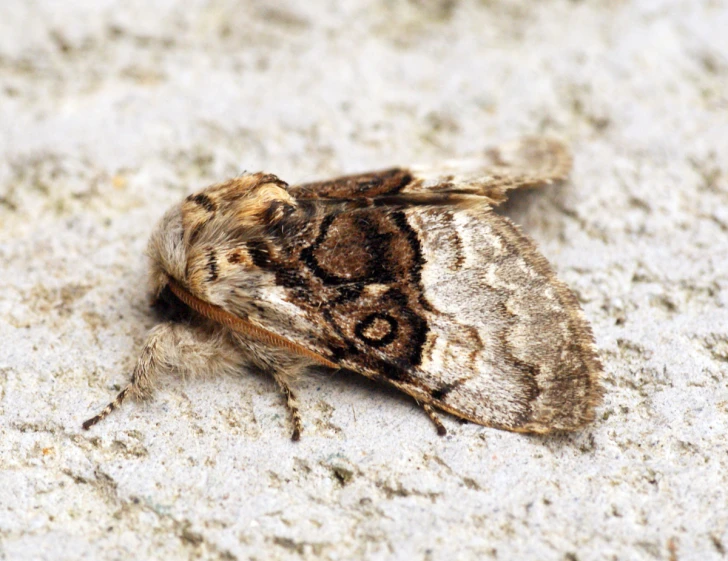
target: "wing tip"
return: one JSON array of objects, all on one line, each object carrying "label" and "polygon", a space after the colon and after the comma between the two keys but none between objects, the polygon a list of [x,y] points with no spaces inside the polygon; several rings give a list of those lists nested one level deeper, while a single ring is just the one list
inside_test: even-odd
[{"label": "wing tip", "polygon": [[501,165],[522,170],[537,183],[550,183],[563,180],[568,176],[573,166],[573,159],[571,151],[565,141],[553,136],[525,136],[504,144],[490,150],[489,154],[494,161]]}]

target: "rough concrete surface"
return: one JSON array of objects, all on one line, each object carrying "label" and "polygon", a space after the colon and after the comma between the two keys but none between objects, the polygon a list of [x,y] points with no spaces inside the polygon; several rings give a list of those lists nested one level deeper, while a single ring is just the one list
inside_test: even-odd
[{"label": "rough concrete surface", "polygon": [[[222,0],[47,1],[3,0],[0,15],[0,559],[422,559],[666,559],[726,559],[728,544],[728,3],[720,0],[479,0],[265,2]],[[450,434],[441,439],[411,399],[357,377],[314,373],[300,384],[306,433],[294,444],[283,402],[272,381],[256,373],[221,379],[167,379],[149,404],[130,403],[88,433],[79,427],[127,381],[144,336],[155,320],[147,305],[143,251],[152,226],[167,208],[191,191],[246,170],[267,170],[293,182],[376,168],[473,154],[493,142],[531,133],[559,134],[573,146],[576,164],[570,182],[516,195],[503,211],[524,226],[580,300],[594,328],[604,366],[605,400],[592,427],[567,437],[528,437],[444,419]]]}]

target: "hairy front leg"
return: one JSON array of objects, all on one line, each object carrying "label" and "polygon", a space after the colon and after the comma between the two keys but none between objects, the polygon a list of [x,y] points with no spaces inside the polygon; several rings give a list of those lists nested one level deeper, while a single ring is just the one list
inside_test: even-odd
[{"label": "hairy front leg", "polygon": [[184,375],[215,374],[238,371],[245,362],[245,357],[239,348],[234,345],[223,328],[205,325],[167,322],[156,326],[149,333],[142,351],[134,369],[130,383],[98,414],[83,423],[83,428],[87,430],[102,420],[122,405],[126,398],[147,399],[153,395],[155,382],[161,375],[175,373]]}]

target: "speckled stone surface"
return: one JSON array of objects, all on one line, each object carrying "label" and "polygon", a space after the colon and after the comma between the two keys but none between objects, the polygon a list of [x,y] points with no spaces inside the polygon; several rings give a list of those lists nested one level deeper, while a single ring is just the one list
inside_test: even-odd
[{"label": "speckled stone surface", "polygon": [[[146,559],[555,559],[724,559],[728,550],[728,6],[723,0],[546,1],[467,0],[266,2],[141,0],[68,2],[4,0],[0,28],[0,560]],[[410,399],[357,377],[316,373],[300,384],[306,430],[302,442],[292,444],[284,404],[272,381],[254,372],[228,379],[165,379],[154,402],[126,406],[88,433],[79,427],[127,381],[146,331],[155,322],[146,300],[144,248],[153,224],[169,206],[194,189],[246,170],[267,170],[290,182],[471,154],[494,142],[533,132],[560,135],[572,145],[576,160],[570,182],[515,195],[503,211],[522,225],[577,294],[594,329],[605,368],[605,400],[592,427],[571,436],[541,438],[505,433],[444,418],[450,434],[442,439]]]}]

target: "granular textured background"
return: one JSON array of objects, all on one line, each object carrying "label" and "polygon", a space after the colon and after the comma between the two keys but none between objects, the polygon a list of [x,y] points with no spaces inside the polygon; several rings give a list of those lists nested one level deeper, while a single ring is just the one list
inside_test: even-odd
[{"label": "granular textured background", "polygon": [[[527,0],[311,1],[156,0],[67,2],[3,0],[0,33],[0,559],[408,559],[666,559],[725,559],[728,551],[728,3],[720,0]],[[166,379],[153,402],[128,405],[88,433],[80,428],[128,379],[147,329],[155,323],[145,295],[145,241],[164,210],[191,191],[246,170],[274,172],[290,183],[344,173],[474,154],[494,142],[530,133],[558,134],[573,146],[576,168],[567,183],[515,195],[503,211],[522,225],[578,296],[593,326],[605,367],[606,396],[595,423],[579,434],[530,438],[445,419],[450,435],[441,439],[411,399],[357,377],[314,373],[300,387],[306,433],[293,444],[284,404],[272,380],[255,373],[220,379]]]}]

